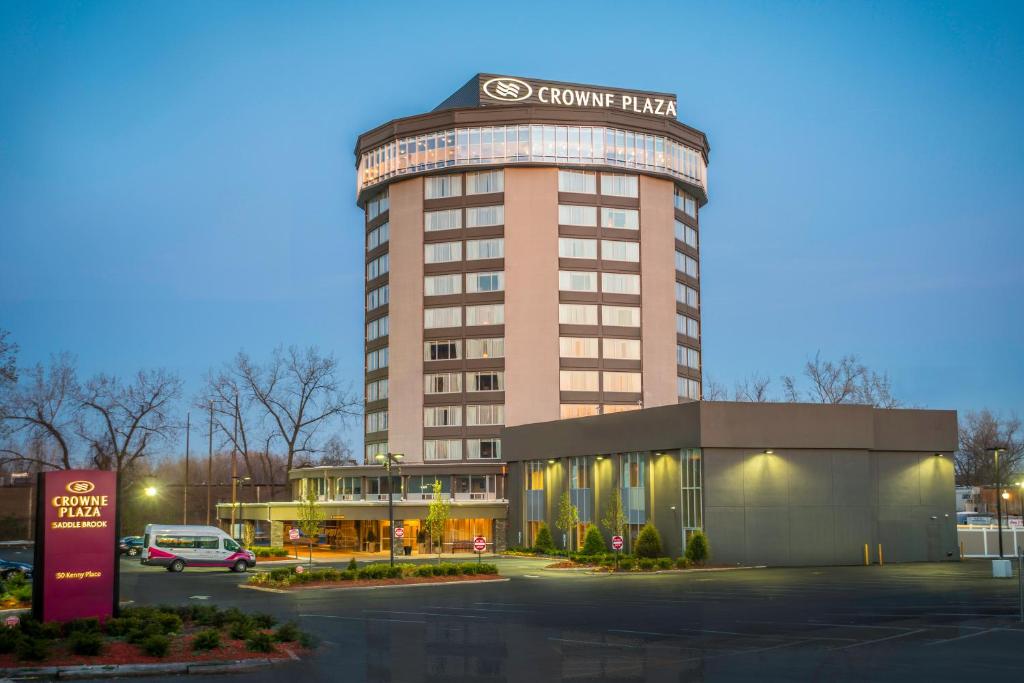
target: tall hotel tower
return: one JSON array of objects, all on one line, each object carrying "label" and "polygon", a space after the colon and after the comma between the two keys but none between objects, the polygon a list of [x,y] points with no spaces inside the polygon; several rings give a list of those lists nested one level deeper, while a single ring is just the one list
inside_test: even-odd
[{"label": "tall hotel tower", "polygon": [[649,407],[701,398],[701,368],[698,210],[707,202],[706,170],[709,147],[704,134],[677,121],[675,95],[479,74],[430,113],[390,121],[359,136],[357,204],[366,211],[365,430],[367,463],[385,451],[404,453],[405,462],[500,463],[502,427]]}]

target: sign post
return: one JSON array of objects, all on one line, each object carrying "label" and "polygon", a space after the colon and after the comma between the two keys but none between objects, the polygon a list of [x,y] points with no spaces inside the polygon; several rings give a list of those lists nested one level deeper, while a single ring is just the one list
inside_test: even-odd
[{"label": "sign post", "polygon": [[289,540],[293,542],[293,547],[295,551],[295,555],[296,559],[300,559],[298,557],[297,542],[300,536],[299,528],[294,527],[290,527],[288,532],[288,536]]},{"label": "sign post", "polygon": [[616,553],[616,559],[615,563],[617,571],[619,562],[619,557],[621,550],[623,546],[623,540],[622,536],[614,535],[611,540],[613,549]]},{"label": "sign post", "polygon": [[482,552],[486,550],[486,538],[483,536],[475,536],[473,543],[473,549],[477,552],[478,556],[478,565],[481,564],[481,556]]},{"label": "sign post", "polygon": [[118,606],[117,582],[118,560],[116,541],[117,483],[115,472],[92,470],[59,470],[38,474],[36,509],[36,541],[34,551],[33,586],[33,617],[43,622],[57,621],[61,622],[84,618],[106,619],[116,614]]}]

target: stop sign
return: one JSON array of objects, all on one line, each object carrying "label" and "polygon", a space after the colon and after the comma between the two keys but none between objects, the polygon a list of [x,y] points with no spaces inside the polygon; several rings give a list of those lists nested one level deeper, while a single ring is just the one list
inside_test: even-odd
[{"label": "stop sign", "polygon": [[302,565],[298,565],[297,567],[296,565],[295,571],[298,575],[304,573],[305,569]]},{"label": "stop sign", "polygon": [[623,546],[623,538],[617,535],[612,537],[611,542],[613,550],[621,550]]},{"label": "stop sign", "polygon": [[291,527],[288,532],[289,540],[298,540],[300,536],[299,528]]},{"label": "stop sign", "polygon": [[398,526],[396,526],[394,530],[394,535],[395,537],[400,539],[404,537],[404,527]]},{"label": "stop sign", "polygon": [[484,536],[478,536],[474,538],[473,544],[474,550],[478,552],[482,552],[486,550],[486,540]]}]

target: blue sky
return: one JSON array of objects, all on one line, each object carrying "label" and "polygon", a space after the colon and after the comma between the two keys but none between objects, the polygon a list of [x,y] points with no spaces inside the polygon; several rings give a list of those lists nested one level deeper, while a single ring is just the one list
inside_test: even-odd
[{"label": "blue sky", "polygon": [[27,363],[66,349],[77,354],[83,374],[161,365],[180,373],[194,392],[204,371],[244,349],[261,356],[278,344],[316,344],[341,358],[346,377],[359,386],[362,366],[362,216],[354,205],[353,147],[357,134],[389,119],[429,110],[479,71],[677,92],[681,120],[707,132],[711,143],[710,202],[701,215],[705,375],[728,386],[749,373],[794,374],[816,350],[833,357],[852,351],[893,378],[897,395],[909,405],[1024,412],[1024,274],[1024,11],[1019,3],[776,2],[556,3],[202,3],[6,2],[0,8],[0,325],[11,330]]}]

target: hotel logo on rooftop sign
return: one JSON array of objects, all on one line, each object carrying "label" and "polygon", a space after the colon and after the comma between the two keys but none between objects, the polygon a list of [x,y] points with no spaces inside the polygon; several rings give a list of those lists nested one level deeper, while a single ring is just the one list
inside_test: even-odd
[{"label": "hotel logo on rooftop sign", "polygon": [[564,83],[480,74],[479,102],[481,106],[512,104],[537,104],[582,109],[614,110],[636,114],[675,119],[677,115],[677,101],[675,95],[670,94],[616,89],[588,85]]}]

